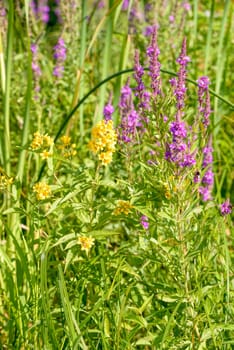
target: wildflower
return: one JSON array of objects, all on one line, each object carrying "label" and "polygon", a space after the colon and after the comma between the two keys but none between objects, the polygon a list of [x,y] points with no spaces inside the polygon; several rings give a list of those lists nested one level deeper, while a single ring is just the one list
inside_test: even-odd
[{"label": "wildflower", "polygon": [[203,161],[202,165],[204,169],[205,168],[210,164],[212,164],[213,160],[213,154],[212,156],[213,148],[210,146],[212,145],[209,145],[203,148]]},{"label": "wildflower", "polygon": [[109,121],[101,120],[92,130],[92,135],[91,140],[88,145],[91,151],[95,153],[100,153],[98,156],[101,161],[103,165],[105,165],[109,164],[112,160],[112,155],[115,151],[115,146],[117,138],[117,135],[113,127],[113,121],[111,120],[107,120]]},{"label": "wildflower", "polygon": [[68,158],[76,155],[77,151],[76,150],[76,145],[75,143],[71,143],[71,138],[72,137],[65,135],[61,137],[59,141],[60,141],[60,145],[59,143],[58,148],[59,149],[62,151],[62,155],[66,158]]},{"label": "wildflower", "polygon": [[154,25],[149,25],[151,26],[146,26],[144,30],[144,35],[147,36],[151,36],[153,33],[154,29]]},{"label": "wildflower", "polygon": [[114,111],[114,108],[110,102],[105,106],[103,111],[104,117],[106,121],[111,120],[112,115]]},{"label": "wildflower", "polygon": [[185,11],[189,12],[191,10],[191,6],[190,3],[186,2],[182,4],[182,6],[185,10]]},{"label": "wildflower", "polygon": [[40,154],[43,160],[47,159],[52,156],[52,153],[48,152],[50,151],[44,150],[40,153]]},{"label": "wildflower", "polygon": [[36,195],[37,200],[43,200],[51,196],[51,190],[50,186],[43,182],[37,182],[33,187],[33,192],[37,194]]},{"label": "wildflower", "polygon": [[81,245],[81,250],[84,250],[87,255],[94,244],[94,238],[85,236],[79,236],[78,239],[78,244]]},{"label": "wildflower", "polygon": [[174,23],[175,19],[176,18],[172,15],[169,16],[169,21],[170,23]]},{"label": "wildflower", "polygon": [[141,224],[145,230],[148,230],[149,226],[148,217],[144,215],[142,216],[141,217]]},{"label": "wildflower", "polygon": [[34,133],[34,137],[33,140],[31,144],[31,148],[34,150],[36,150],[42,147],[43,145],[44,140],[43,135],[41,135],[38,131]]},{"label": "wildflower", "polygon": [[185,123],[183,122],[175,121],[170,124],[170,132],[172,133],[173,137],[173,141],[179,140],[187,137],[187,131],[185,127]]},{"label": "wildflower", "polygon": [[134,69],[134,79],[136,80],[137,84],[137,86],[133,89],[137,92],[135,92],[135,96],[138,97],[138,102],[139,100],[138,107],[141,109],[139,110],[144,110],[149,109],[149,102],[150,96],[145,90],[145,86],[143,82],[142,77],[144,74],[144,70],[139,61],[139,52],[140,51],[136,50],[134,60],[135,60]]},{"label": "wildflower", "polygon": [[128,215],[133,207],[130,203],[129,201],[122,200],[118,200],[117,203],[116,208],[115,208],[113,213],[114,215],[118,215],[123,214]]},{"label": "wildflower", "polygon": [[202,200],[205,201],[211,200],[212,198],[211,191],[209,187],[205,187],[201,186],[200,188],[199,186],[199,192],[202,196]]},{"label": "wildflower", "polygon": [[[34,80],[35,85],[35,89],[36,93],[37,93],[40,91],[40,86],[39,82],[41,74],[42,74],[41,71],[38,60],[38,47],[35,43],[31,44],[32,60],[32,68]],[[36,94],[35,97],[37,100],[38,96],[38,95]]]},{"label": "wildflower", "polygon": [[122,6],[122,10],[124,11],[128,10],[129,4],[129,0],[123,0]]},{"label": "wildflower", "polygon": [[232,211],[232,204],[231,204],[229,199],[228,199],[220,205],[220,211],[223,216],[230,214]]},{"label": "wildflower", "polygon": [[8,188],[7,187],[13,183],[13,178],[8,177],[7,175],[1,174],[0,177],[0,190],[4,190]]},{"label": "wildflower", "polygon": [[212,142],[211,137],[208,143],[208,145],[203,148],[203,156],[202,169],[205,169],[205,172],[202,178],[200,178],[200,174],[198,171],[198,176],[196,177],[195,175],[194,179],[194,183],[202,183],[203,187],[202,185],[199,189],[199,192],[202,196],[203,201],[211,200],[212,198],[211,194],[213,186],[214,180],[214,174],[212,170],[213,155],[212,154],[213,150],[212,146]]},{"label": "wildflower", "polygon": [[42,158],[42,159],[46,159],[52,155],[51,151],[51,147],[53,144],[53,139],[49,136],[40,134],[38,131],[34,133],[34,135],[33,139],[31,143],[31,147],[33,151],[41,151],[40,154]]},{"label": "wildflower", "polygon": [[63,64],[66,59],[66,47],[63,39],[60,37],[58,40],[57,44],[54,47],[54,58],[56,61],[56,66],[55,66],[53,71],[53,75],[59,78],[61,78],[63,74],[64,68]]},{"label": "wildflower", "polygon": [[213,185],[214,181],[214,174],[212,170],[210,169],[208,170],[207,170],[202,179],[202,183],[205,184],[209,185]]},{"label": "wildflower", "polygon": [[149,74],[151,78],[151,87],[153,92],[153,96],[155,96],[161,94],[160,81],[160,66],[161,66],[158,60],[158,57],[160,53],[160,51],[157,44],[157,27],[158,26],[154,25],[152,31],[151,45],[147,48],[147,54],[149,58]]},{"label": "wildflower", "polygon": [[50,8],[48,5],[48,0],[40,0],[39,2],[34,0],[32,1],[31,1],[30,5],[33,12],[36,17],[41,19],[43,23],[47,24],[49,21],[50,15],[49,17],[50,12]]},{"label": "wildflower", "polygon": [[174,95],[176,96],[177,104],[177,110],[176,114],[175,121],[170,124],[170,131],[172,135],[172,143],[166,145],[165,159],[172,162],[176,163],[179,167],[188,167],[193,166],[196,162],[195,157],[195,153],[191,153],[190,146],[191,146],[189,141],[186,141],[187,135],[187,130],[185,124],[181,119],[182,115],[182,110],[184,106],[184,103],[186,88],[185,84],[186,80],[186,68],[187,64],[190,60],[186,53],[186,41],[184,38],[180,55],[177,60],[180,66],[177,80],[174,78],[169,81],[174,89]]},{"label": "wildflower", "polygon": [[210,121],[209,122],[209,117],[211,113],[210,102],[209,88],[210,81],[208,77],[204,76],[203,76],[197,80],[198,86],[198,97],[199,111],[203,116],[203,123],[205,126],[206,127],[209,125]]},{"label": "wildflower", "polygon": [[187,90],[185,85],[186,79],[186,67],[190,60],[189,56],[187,56],[186,51],[186,39],[184,38],[180,55],[176,61],[180,66],[178,77],[174,91],[174,95],[176,96],[177,101],[177,105],[178,115],[179,113],[184,106],[184,101],[186,90]]}]

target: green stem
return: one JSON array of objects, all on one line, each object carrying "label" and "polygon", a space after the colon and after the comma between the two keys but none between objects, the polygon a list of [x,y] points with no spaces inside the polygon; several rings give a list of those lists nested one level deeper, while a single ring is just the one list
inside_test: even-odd
[{"label": "green stem", "polygon": [[19,156],[18,169],[17,176],[20,182],[22,184],[25,167],[25,159],[26,151],[24,148],[28,141],[29,130],[30,112],[31,102],[32,82],[32,76],[31,61],[30,42],[28,39],[28,64],[27,79],[27,83],[26,102],[24,118],[23,131],[21,145],[22,149]]},{"label": "green stem", "polygon": [[11,148],[10,131],[10,95],[11,83],[12,61],[13,42],[14,22],[14,12],[13,1],[9,0],[8,22],[7,43],[6,67],[6,78],[5,85],[4,108],[4,150],[3,154],[4,160],[4,167],[6,172],[9,177],[11,172],[10,155]]}]

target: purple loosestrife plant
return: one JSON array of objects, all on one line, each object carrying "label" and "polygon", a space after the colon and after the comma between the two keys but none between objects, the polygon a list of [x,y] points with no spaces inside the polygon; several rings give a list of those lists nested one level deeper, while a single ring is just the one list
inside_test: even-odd
[{"label": "purple loosestrife plant", "polygon": [[131,142],[135,142],[136,132],[137,134],[137,128],[141,127],[142,125],[140,122],[140,118],[134,107],[132,99],[132,91],[130,87],[129,86],[129,80],[128,80],[126,85],[121,89],[121,93],[119,105],[120,112],[121,118],[121,122],[119,128],[118,136],[120,142],[130,143]]},{"label": "purple loosestrife plant", "polygon": [[38,94],[40,90],[40,86],[39,82],[41,74],[42,74],[41,71],[38,61],[38,46],[35,44],[31,44],[32,60],[32,68],[34,80],[35,88],[34,86],[36,94],[35,95],[35,99],[39,98],[38,97]]},{"label": "purple loosestrife plant", "polygon": [[61,78],[63,74],[64,70],[64,62],[66,59],[66,47],[63,39],[60,37],[58,40],[57,44],[54,47],[54,58],[56,62],[56,64],[53,71],[53,75],[58,78]]},{"label": "purple loosestrife plant", "polygon": [[123,0],[122,6],[122,10],[125,11],[127,11],[129,6],[129,0]]},{"label": "purple loosestrife plant", "polygon": [[108,104],[104,107],[103,112],[104,117],[105,121],[108,121],[112,119],[112,115],[114,112],[114,108],[112,104],[111,105],[111,101],[112,97],[110,97]]},{"label": "purple loosestrife plant", "polygon": [[201,180],[201,182],[202,186],[199,188],[199,192],[202,196],[203,201],[211,200],[212,199],[212,195],[211,195],[213,187],[214,179],[214,174],[212,170],[213,157],[212,152],[213,154],[212,142],[211,137],[210,139],[207,146],[203,148],[203,156],[202,169],[205,169],[205,172]]},{"label": "purple loosestrife plant", "polygon": [[166,145],[165,159],[176,164],[177,166],[182,167],[190,167],[196,164],[195,153],[191,153],[190,146],[190,142],[187,141],[187,131],[185,123],[181,120],[183,115],[183,111],[186,89],[186,67],[190,59],[186,53],[186,38],[183,41],[181,52],[177,62],[181,66],[178,75],[178,79],[172,78],[170,82],[174,90],[174,94],[176,98],[177,102],[176,108],[177,108],[176,116],[175,120],[170,125],[170,131],[172,135],[172,143]]},{"label": "purple loosestrife plant", "polygon": [[30,2],[30,5],[32,10],[36,18],[40,19],[44,24],[47,24],[49,21],[50,9],[48,5],[48,0],[38,0],[38,2],[37,2],[34,0]]},{"label": "purple loosestrife plant", "polygon": [[190,61],[190,59],[188,55],[187,57],[186,50],[186,39],[184,38],[180,55],[177,60],[177,62],[180,66],[178,77],[174,91],[174,94],[176,98],[177,102],[177,117],[180,118],[181,114],[181,110],[183,109],[184,105],[185,94],[187,89],[186,88],[186,77],[187,73],[186,69],[187,65]]},{"label": "purple loosestrife plant", "polygon": [[223,216],[225,216],[231,213],[232,211],[232,204],[231,204],[229,199],[228,199],[220,205],[220,211]]},{"label": "purple loosestrife plant", "polygon": [[208,77],[204,76],[203,76],[197,80],[198,86],[198,94],[199,112],[202,114],[203,118],[203,123],[206,128],[208,126],[210,122],[209,118],[211,113],[210,102],[209,87],[210,81]]},{"label": "purple loosestrife plant", "polygon": [[[134,88],[135,94],[138,100],[137,109],[141,119],[140,121],[148,124],[148,120],[146,116],[145,117],[145,112],[150,109],[149,103],[150,101],[150,96],[149,92],[146,91],[142,78],[144,74],[144,70],[140,63],[139,58],[139,52],[137,49],[135,52],[134,63],[135,61],[134,68],[134,78],[137,84],[138,85]],[[142,131],[144,131],[143,124],[142,125]]]},{"label": "purple loosestrife plant", "polygon": [[153,96],[156,96],[161,94],[161,89],[160,84],[161,86],[160,77],[160,68],[161,66],[159,60],[158,62],[158,57],[160,53],[160,51],[157,44],[157,27],[158,26],[154,25],[152,31],[151,43],[149,47],[147,49],[147,54],[149,58],[149,74],[151,78],[151,87]]}]

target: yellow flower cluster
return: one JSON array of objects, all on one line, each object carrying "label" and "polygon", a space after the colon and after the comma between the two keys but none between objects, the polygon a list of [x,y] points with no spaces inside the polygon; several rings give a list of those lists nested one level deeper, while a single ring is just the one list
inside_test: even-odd
[{"label": "yellow flower cluster", "polygon": [[37,182],[33,187],[33,192],[37,194],[36,195],[37,200],[43,200],[51,196],[51,190],[50,186],[45,183],[41,182]]},{"label": "yellow flower cluster", "polygon": [[169,185],[166,183],[163,184],[164,188],[164,195],[166,199],[170,199],[171,197],[171,193]]},{"label": "yellow flower cluster", "polygon": [[7,188],[7,186],[12,184],[13,182],[13,178],[8,177],[5,175],[0,175],[0,189],[3,190]]},{"label": "yellow flower cluster", "polygon": [[40,134],[38,131],[34,133],[32,143],[31,141],[31,146],[32,150],[41,150],[40,156],[41,154],[42,159],[47,159],[50,155],[51,157],[51,152],[49,152],[50,147],[53,145],[53,139],[49,136]]},{"label": "yellow flower cluster", "polygon": [[115,208],[113,213],[114,215],[118,215],[123,214],[128,215],[131,210],[133,207],[130,203],[129,201],[119,200],[117,202],[116,208]]},{"label": "yellow flower cluster", "polygon": [[94,238],[90,237],[83,236],[79,236],[78,239],[78,244],[82,245],[81,246],[81,250],[87,251],[85,252],[88,253],[94,244]]},{"label": "yellow flower cluster", "polygon": [[115,152],[115,146],[117,139],[117,135],[114,129],[113,125],[113,121],[111,120],[108,121],[102,120],[92,129],[92,136],[91,140],[88,145],[91,151],[95,153],[95,154],[98,153],[98,157],[102,164],[105,165],[109,164],[112,160],[113,153]]},{"label": "yellow flower cluster", "polygon": [[62,155],[66,158],[68,158],[76,155],[77,151],[75,149],[77,144],[71,143],[71,137],[65,135],[60,138],[60,144],[58,145],[58,149],[60,149],[62,151]]}]

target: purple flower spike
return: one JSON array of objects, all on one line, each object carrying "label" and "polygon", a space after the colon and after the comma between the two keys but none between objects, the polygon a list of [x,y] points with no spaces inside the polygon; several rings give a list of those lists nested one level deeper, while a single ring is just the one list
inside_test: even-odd
[{"label": "purple flower spike", "polygon": [[190,59],[188,55],[187,57],[186,50],[186,39],[184,38],[180,55],[177,60],[177,64],[178,62],[180,66],[180,69],[178,74],[178,78],[174,91],[174,95],[176,96],[177,102],[177,110],[178,112],[177,114],[178,116],[182,113],[180,112],[184,106],[184,102],[186,90],[186,84],[185,86],[186,80],[186,76],[187,74],[186,69],[187,65],[190,61]]},{"label": "purple flower spike", "polygon": [[202,165],[204,169],[205,168],[210,164],[212,164],[213,160],[213,154],[212,156],[213,150],[214,149],[210,146],[207,146],[203,148],[203,161]]},{"label": "purple flower spike", "polygon": [[232,204],[231,204],[229,199],[228,198],[225,202],[220,205],[220,210],[222,215],[224,216],[230,214],[232,211]]},{"label": "purple flower spike", "polygon": [[129,4],[129,0],[124,0],[122,4],[122,10],[124,11],[128,10]]},{"label": "purple flower spike", "polygon": [[212,197],[210,189],[207,187],[201,187],[199,188],[199,192],[202,196],[202,200],[204,201],[207,201],[212,200]]},{"label": "purple flower spike", "polygon": [[155,24],[153,27],[151,42],[151,44],[147,49],[147,54],[149,58],[149,74],[151,78],[151,86],[153,94],[153,96],[159,95],[161,94],[160,81],[160,68],[161,66],[159,60],[158,62],[158,57],[160,53],[160,51],[157,44],[157,27]]},{"label": "purple flower spike", "polygon": [[207,170],[202,179],[202,183],[208,185],[213,185],[214,181],[214,174],[212,170],[210,169],[208,170]]},{"label": "purple flower spike", "polygon": [[108,103],[104,108],[103,113],[106,121],[111,120],[113,112],[114,112],[114,107],[110,104],[112,103]]},{"label": "purple flower spike", "polygon": [[174,121],[176,122],[172,122],[170,126],[170,130],[173,136],[173,141],[177,141],[175,140],[186,138],[187,134],[187,131],[185,127],[185,123],[183,122]]},{"label": "purple flower spike", "polygon": [[211,113],[210,102],[209,87],[210,81],[208,77],[207,76],[203,76],[197,80],[198,86],[198,94],[199,112],[202,114],[203,118],[203,123],[205,126],[206,127],[209,125],[210,121],[209,122],[209,117]]},{"label": "purple flower spike", "polygon": [[54,57],[56,61],[56,66],[55,66],[53,71],[53,75],[59,78],[61,78],[63,74],[64,70],[64,68],[63,64],[66,59],[66,47],[63,39],[60,37],[58,40],[57,44],[54,47]]},{"label": "purple flower spike", "polygon": [[39,83],[40,77],[42,74],[41,69],[39,65],[38,58],[38,47],[34,42],[32,45],[31,43],[32,61],[32,67],[34,82],[35,86],[34,87],[36,93],[35,98],[36,99],[38,98],[38,94],[37,94],[40,90],[40,85]]}]

